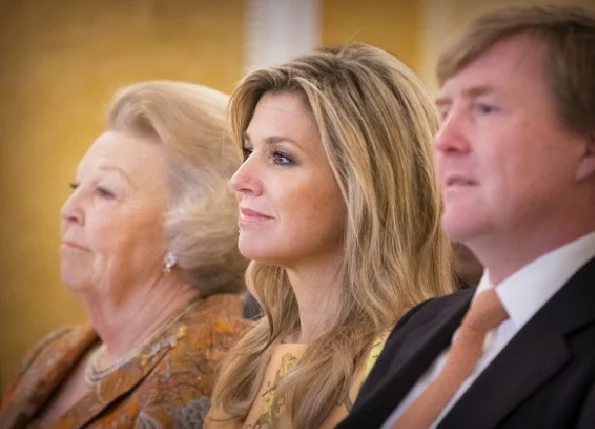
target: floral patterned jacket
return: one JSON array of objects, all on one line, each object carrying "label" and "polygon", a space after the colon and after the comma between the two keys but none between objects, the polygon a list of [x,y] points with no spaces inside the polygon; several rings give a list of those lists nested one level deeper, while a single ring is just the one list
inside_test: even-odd
[{"label": "floral patterned jacket", "polygon": [[[88,393],[55,423],[52,428],[91,428],[96,429],[123,428],[200,428],[209,408],[216,364],[222,353],[228,350],[244,326],[241,297],[231,295],[214,295],[200,302],[163,333],[145,346],[137,357],[89,389]],[[0,429],[35,428],[34,418],[85,352],[97,345],[99,338],[91,326],[65,329],[51,334],[42,340],[28,354],[21,372],[9,387],[0,407]]]}]

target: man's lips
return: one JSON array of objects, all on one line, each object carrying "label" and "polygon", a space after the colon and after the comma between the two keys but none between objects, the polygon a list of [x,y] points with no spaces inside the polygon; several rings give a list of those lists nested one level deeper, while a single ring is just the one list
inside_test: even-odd
[{"label": "man's lips", "polygon": [[464,176],[456,175],[452,175],[454,176],[449,176],[446,181],[446,183],[447,187],[456,186],[470,186],[477,185],[477,181],[474,180]]}]

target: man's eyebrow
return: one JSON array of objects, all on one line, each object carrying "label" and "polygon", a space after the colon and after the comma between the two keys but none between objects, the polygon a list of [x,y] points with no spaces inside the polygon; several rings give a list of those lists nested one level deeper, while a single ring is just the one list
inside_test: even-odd
[{"label": "man's eyebrow", "polygon": [[[493,87],[488,85],[484,85],[480,86],[476,86],[468,88],[463,89],[462,93],[465,98],[475,98],[484,95],[493,93],[495,91]],[[452,97],[447,96],[436,97],[435,104],[438,107],[443,107],[452,104]]]},{"label": "man's eyebrow", "polygon": [[473,98],[484,95],[493,93],[495,89],[491,86],[485,85],[481,86],[476,86],[468,88],[463,90],[463,94],[464,96],[469,98]]},{"label": "man's eyebrow", "polygon": [[449,97],[437,97],[435,101],[435,105],[438,107],[443,107],[452,104],[452,99]]}]

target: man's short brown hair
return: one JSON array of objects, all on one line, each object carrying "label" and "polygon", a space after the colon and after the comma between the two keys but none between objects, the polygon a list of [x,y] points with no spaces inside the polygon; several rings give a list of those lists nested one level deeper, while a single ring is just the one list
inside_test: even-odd
[{"label": "man's short brown hair", "polygon": [[437,77],[441,86],[465,67],[477,59],[495,44],[507,38],[524,35],[534,38],[546,46],[546,62],[544,66],[559,118],[568,129],[580,133],[595,131],[595,12],[575,6],[550,5],[503,8],[480,16],[467,27],[440,56],[437,66]]}]

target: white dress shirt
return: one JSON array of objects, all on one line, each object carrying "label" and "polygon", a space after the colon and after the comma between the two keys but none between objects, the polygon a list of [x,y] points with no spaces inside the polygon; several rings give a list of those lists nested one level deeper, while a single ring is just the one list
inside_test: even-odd
[{"label": "white dress shirt", "polygon": [[[486,334],[483,354],[480,358],[474,371],[462,384],[452,399],[433,422],[430,429],[434,429],[452,408],[458,399],[467,391],[474,381],[514,336],[580,268],[595,256],[595,231],[542,256],[501,282],[495,289],[510,318],[505,320],[495,329]],[[381,428],[390,429],[397,419],[430,384],[437,378],[445,363],[449,349],[445,349],[434,361],[426,373],[422,375],[406,397],[400,403]],[[485,270],[475,293],[473,299],[481,292],[492,287],[489,271]]]}]

